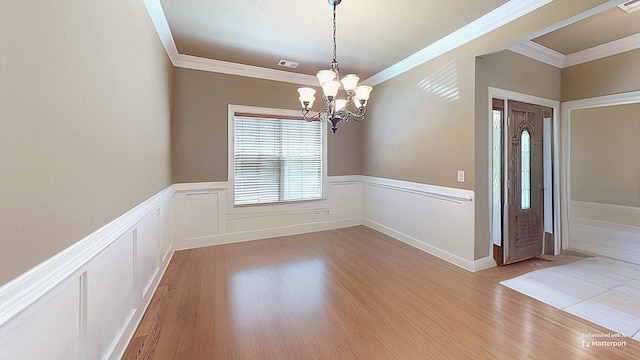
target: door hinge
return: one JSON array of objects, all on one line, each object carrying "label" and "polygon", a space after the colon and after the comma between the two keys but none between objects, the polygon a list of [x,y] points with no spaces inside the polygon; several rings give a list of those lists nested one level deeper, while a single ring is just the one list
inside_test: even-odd
[{"label": "door hinge", "polygon": [[511,126],[511,117],[509,116],[507,116],[507,127]]}]

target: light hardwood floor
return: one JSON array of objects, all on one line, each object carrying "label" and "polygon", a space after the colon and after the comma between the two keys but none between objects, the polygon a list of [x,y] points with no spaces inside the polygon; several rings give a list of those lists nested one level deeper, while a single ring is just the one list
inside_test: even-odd
[{"label": "light hardwood floor", "polygon": [[640,359],[640,343],[624,337],[627,346],[613,347],[581,346],[592,334],[609,334],[608,330],[502,286],[498,282],[537,268],[573,261],[576,257],[568,255],[551,260],[536,259],[527,262],[471,273],[366,227],[357,227],[176,252],[142,321],[125,354],[125,359],[455,359]]}]

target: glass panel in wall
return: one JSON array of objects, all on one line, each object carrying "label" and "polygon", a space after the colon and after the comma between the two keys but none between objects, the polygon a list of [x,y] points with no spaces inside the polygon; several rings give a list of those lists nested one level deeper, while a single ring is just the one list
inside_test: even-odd
[{"label": "glass panel in wall", "polygon": [[530,133],[526,130],[523,130],[521,137],[521,209],[525,210],[530,208],[531,204],[531,160],[530,158],[531,156]]}]

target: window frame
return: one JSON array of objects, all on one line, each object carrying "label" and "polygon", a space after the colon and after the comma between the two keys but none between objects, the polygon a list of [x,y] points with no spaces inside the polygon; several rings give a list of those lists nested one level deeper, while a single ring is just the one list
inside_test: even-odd
[{"label": "window frame", "polygon": [[236,113],[244,113],[268,116],[271,117],[282,117],[297,118],[302,117],[299,110],[271,108],[228,104],[228,146],[227,213],[249,213],[264,212],[305,210],[323,208],[327,207],[327,193],[326,189],[327,179],[327,128],[322,126],[321,136],[322,138],[322,177],[321,181],[322,191],[322,197],[318,199],[301,200],[282,202],[258,204],[249,204],[235,205],[235,191],[234,130],[234,121]]}]

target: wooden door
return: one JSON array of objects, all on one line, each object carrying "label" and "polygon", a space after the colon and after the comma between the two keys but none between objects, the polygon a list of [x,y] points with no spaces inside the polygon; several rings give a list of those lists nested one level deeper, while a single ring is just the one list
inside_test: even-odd
[{"label": "wooden door", "polygon": [[543,110],[541,106],[510,101],[508,105],[509,113],[508,130],[507,163],[508,169],[507,173],[508,221],[508,243],[504,253],[504,263],[510,263],[534,257],[542,253],[543,235],[543,201],[544,197],[543,162]]}]

